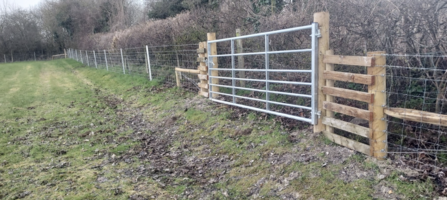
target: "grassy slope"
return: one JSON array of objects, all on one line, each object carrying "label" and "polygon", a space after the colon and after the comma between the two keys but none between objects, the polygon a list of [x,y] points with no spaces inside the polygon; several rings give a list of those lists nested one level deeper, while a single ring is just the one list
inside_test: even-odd
[{"label": "grassy slope", "polygon": [[[225,199],[263,197],[270,199],[289,198],[359,199],[400,197],[416,199],[431,194],[433,185],[429,182],[406,182],[399,179],[400,174],[394,171],[381,181],[375,179],[380,170],[375,163],[366,160],[361,156],[333,145],[321,138],[299,131],[294,140],[271,119],[266,120],[258,114],[236,113],[221,105],[212,105],[208,102],[180,89],[167,89],[140,77],[133,77],[85,68],[70,60],[58,60],[49,62],[28,62],[0,65],[0,123],[4,124],[0,129],[0,198],[11,199],[19,198],[40,199],[103,199],[154,198],[165,199],[173,197],[186,198]],[[141,138],[150,137],[165,139],[157,151],[167,151],[156,158],[137,154],[147,148]],[[185,174],[158,172],[181,169],[183,164],[171,164],[193,158],[206,164],[194,167],[193,171],[204,171],[199,175],[190,172]],[[368,175],[353,178],[342,174],[358,172]],[[181,158],[171,159],[175,152],[181,152]],[[375,185],[385,185],[381,189]],[[218,165],[214,160],[221,160]]]}]

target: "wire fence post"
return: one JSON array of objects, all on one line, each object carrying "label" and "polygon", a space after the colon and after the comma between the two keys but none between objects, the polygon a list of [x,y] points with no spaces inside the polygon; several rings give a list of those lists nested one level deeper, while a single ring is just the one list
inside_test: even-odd
[{"label": "wire fence post", "polygon": [[380,160],[386,159],[387,155],[387,123],[385,120],[384,107],[386,104],[386,67],[385,69],[386,61],[385,51],[381,51],[377,52],[367,52],[368,57],[374,57],[375,65],[367,69],[368,75],[374,76],[375,80],[374,84],[368,86],[368,92],[374,95],[374,102],[369,104],[369,111],[373,112],[373,120],[369,122],[369,126],[371,130],[370,145],[371,155]]},{"label": "wire fence post", "polygon": [[147,63],[149,76],[150,81],[152,81],[151,65],[150,60],[150,56],[148,47],[146,44]]},{"label": "wire fence post", "polygon": [[11,62],[14,62],[13,52],[11,50]]},{"label": "wire fence post", "polygon": [[108,64],[107,59],[106,50],[104,50],[105,61],[107,72],[108,70]]},{"label": "wire fence post", "polygon": [[93,51],[94,59],[95,63],[95,67],[98,68],[97,65],[97,63],[95,51]]},{"label": "wire fence post", "polygon": [[81,62],[83,65],[84,63],[82,55],[82,50],[80,50],[80,54]]},{"label": "wire fence post", "polygon": [[87,66],[91,66],[89,64],[88,51],[86,51],[86,56]]},{"label": "wire fence post", "polygon": [[125,74],[125,67],[123,55],[122,49],[120,49],[121,57],[122,64],[123,70],[123,74]]},{"label": "wire fence post", "polygon": [[4,53],[4,63],[7,63],[6,59],[6,55]]},{"label": "wire fence post", "polygon": [[76,56],[76,61],[80,62],[79,61],[78,54],[77,55],[77,50],[75,50],[76,54],[75,52]]},{"label": "wire fence post", "polygon": [[36,61],[36,53],[34,51],[34,61]]}]

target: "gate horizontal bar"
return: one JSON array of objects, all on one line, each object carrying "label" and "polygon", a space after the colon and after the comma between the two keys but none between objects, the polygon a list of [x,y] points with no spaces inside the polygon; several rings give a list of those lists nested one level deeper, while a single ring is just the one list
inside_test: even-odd
[{"label": "gate horizontal bar", "polygon": [[296,116],[282,113],[258,108],[254,107],[237,104],[232,103],[225,101],[213,99],[210,99],[213,101],[224,104],[235,106],[248,109],[254,110],[260,112],[262,112],[279,116],[293,119],[310,123],[312,123],[312,120],[307,118],[301,117]]},{"label": "gate horizontal bar", "polygon": [[250,71],[269,72],[286,72],[303,73],[310,73],[313,71],[311,70],[280,70],[272,69],[268,70],[264,69],[239,69],[221,68],[211,68],[208,70],[221,71]]},{"label": "gate horizontal bar", "polygon": [[264,82],[273,83],[290,84],[299,85],[312,86],[312,83],[302,82],[296,82],[286,81],[268,80],[253,79],[235,78],[227,77],[213,76],[209,76],[209,78],[223,79],[226,80],[242,80],[249,81]]},{"label": "gate horizontal bar", "polygon": [[208,58],[221,57],[239,56],[256,55],[274,54],[294,53],[301,53],[308,52],[312,52],[312,49],[301,49],[297,50],[291,50],[277,51],[259,52],[242,53],[230,54],[212,55],[208,55]]},{"label": "gate horizontal bar", "polygon": [[302,30],[312,29],[312,25],[306,25],[308,26],[304,26],[292,28],[280,30],[268,32],[261,33],[255,34],[247,35],[236,37],[229,38],[216,40],[210,41],[207,42],[209,43],[215,43],[228,41],[242,39],[254,37],[258,37],[268,35],[275,34],[292,32]]},{"label": "gate horizontal bar", "polygon": [[275,104],[285,106],[297,108],[309,110],[312,110],[312,108],[310,107],[303,106],[291,104],[284,103],[273,101],[269,101],[261,99],[254,98],[242,96],[229,94],[225,93],[217,92],[213,92],[211,93],[227,96],[234,97],[244,99],[256,101],[267,103]]},{"label": "gate horizontal bar", "polygon": [[[301,94],[291,93],[283,92],[273,91],[269,90],[268,92],[270,93],[284,95],[299,97],[308,98],[312,98],[312,95]],[[266,90],[256,89],[241,87],[235,87],[223,85],[213,84],[209,84],[212,86],[222,87],[227,88],[232,88],[242,90],[246,90],[260,92],[267,92]]]}]

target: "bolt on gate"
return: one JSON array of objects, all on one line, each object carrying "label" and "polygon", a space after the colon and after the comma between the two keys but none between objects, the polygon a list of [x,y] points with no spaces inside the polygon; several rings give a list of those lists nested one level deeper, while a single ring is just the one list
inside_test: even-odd
[{"label": "bolt on gate", "polygon": [[[317,97],[318,71],[318,39],[320,35],[318,23],[313,23],[310,25],[249,35],[209,41],[207,43],[208,60],[207,61],[208,68],[209,96],[210,100],[221,103],[240,107],[266,113],[289,118],[310,123],[314,125],[318,123]],[[310,39],[310,47],[300,49],[296,48],[284,50],[273,50],[271,37],[281,34],[306,31],[311,30]],[[310,69],[298,69],[297,66],[292,66],[272,63],[270,59],[285,54],[303,54],[308,53],[301,59],[310,60]],[[264,51],[251,52],[241,53],[243,52],[235,53],[235,43],[243,39],[254,38],[260,38],[264,41]],[[260,56],[265,58],[256,60],[259,62],[263,62],[264,68],[255,68],[235,67],[236,63],[236,57],[242,57],[243,56],[255,56],[254,60]],[[217,43],[226,43],[230,42],[230,52],[226,54],[217,54],[216,49]],[[287,107],[294,109],[310,111],[310,115],[304,116],[303,112],[289,113],[284,112],[284,109],[272,109],[276,106]],[[218,68],[217,59],[226,59],[231,67],[223,68]],[[294,74],[292,80],[277,80],[286,74]],[[261,103],[261,106],[247,105],[246,101],[250,101]],[[243,72],[252,73],[251,78],[249,74],[245,78],[245,73],[236,77],[236,72]],[[297,103],[290,103],[290,96],[296,102],[308,102],[304,105]],[[288,86],[296,90],[280,91],[280,88],[287,88]],[[252,95],[244,96],[247,92],[260,94],[255,97]],[[245,82],[249,82],[259,87],[249,87],[250,83],[246,86]],[[289,98],[288,102],[280,102],[285,98]],[[222,75],[223,71],[231,75],[226,76]],[[236,81],[244,83],[237,85]],[[227,91],[227,93],[221,91],[220,89]],[[287,97],[277,97],[282,95]],[[289,58],[295,56],[290,55]],[[277,76],[270,76],[274,74]],[[226,84],[218,82],[225,82]]]}]

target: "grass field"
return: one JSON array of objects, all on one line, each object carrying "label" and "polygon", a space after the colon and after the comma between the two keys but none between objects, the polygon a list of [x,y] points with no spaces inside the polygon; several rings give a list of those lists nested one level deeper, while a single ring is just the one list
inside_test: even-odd
[{"label": "grass field", "polygon": [[429,181],[412,180],[408,172],[396,169],[387,164],[370,160],[348,149],[336,146],[319,135],[311,134],[309,130],[284,130],[275,118],[213,103],[181,89],[166,88],[155,81],[150,82],[143,77],[135,77],[87,68],[72,60],[58,60],[46,62],[25,62],[10,64],[0,64],[0,168],[0,199],[204,199],[250,199],[254,198],[277,199],[386,199],[394,198],[409,199],[424,199],[434,196],[434,184]]}]

